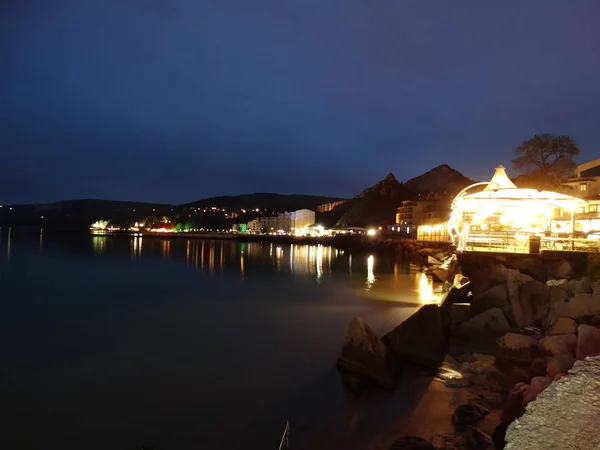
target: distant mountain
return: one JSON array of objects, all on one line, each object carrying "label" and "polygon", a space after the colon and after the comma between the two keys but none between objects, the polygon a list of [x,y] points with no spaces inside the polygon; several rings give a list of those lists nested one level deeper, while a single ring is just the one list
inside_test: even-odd
[{"label": "distant mountain", "polygon": [[432,193],[454,195],[458,194],[460,190],[475,182],[462,174],[448,165],[444,164],[436,167],[423,174],[408,180],[405,184],[406,188],[411,191],[416,193],[425,194]]},{"label": "distant mountain", "polygon": [[305,209],[316,210],[317,205],[343,200],[342,198],[336,197],[294,194],[257,193],[232,196],[222,196],[207,198],[183,205],[185,207],[213,207],[237,209],[240,208],[247,208],[252,209],[257,208],[278,211]]},{"label": "distant mountain", "polygon": [[78,228],[87,227],[92,223],[100,219],[109,219],[115,222],[135,220],[154,215],[170,215],[178,208],[173,205],[138,202],[91,199],[79,199],[58,202],[38,204],[6,205],[0,210],[0,224],[9,225],[50,226],[56,226]]},{"label": "distant mountain", "polygon": [[449,166],[444,164],[437,167],[404,183],[399,182],[391,172],[385,178],[373,186],[365,190],[352,199],[330,211],[319,215],[318,222],[326,226],[346,227],[351,226],[381,226],[394,223],[396,211],[402,201],[419,199],[431,194],[445,195],[452,196],[457,194],[460,190],[475,182]]},{"label": "distant mountain", "polygon": [[279,212],[306,208],[316,210],[317,205],[342,200],[336,197],[303,195],[284,195],[269,193],[257,193],[233,196],[214,197],[183,205],[177,205],[124,201],[89,199],[81,199],[39,204],[5,205],[0,210],[0,225],[9,225],[78,228],[87,228],[92,223],[101,219],[109,220],[113,223],[129,223],[143,220],[148,217],[166,216],[173,217],[194,217],[199,224],[205,224],[215,227],[223,227],[227,225],[225,217],[218,219],[206,215],[202,216],[188,210],[192,208],[214,207],[231,209],[256,208]]},{"label": "distant mountain", "polygon": [[391,172],[382,180],[373,186],[368,188],[352,199],[332,211],[332,212],[343,213],[335,225],[340,227],[357,226],[363,227],[370,226],[381,225],[393,222],[397,208],[402,200],[413,195],[406,186],[399,182]]}]

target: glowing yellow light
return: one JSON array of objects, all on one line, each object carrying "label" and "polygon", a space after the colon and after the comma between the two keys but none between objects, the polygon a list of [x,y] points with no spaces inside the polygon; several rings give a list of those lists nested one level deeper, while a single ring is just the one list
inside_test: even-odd
[{"label": "glowing yellow light", "polygon": [[95,222],[89,227],[92,229],[97,229],[101,230],[106,229],[109,223],[109,221],[105,220],[99,220]]},{"label": "glowing yellow light", "polygon": [[425,273],[421,273],[420,277],[418,281],[418,289],[419,297],[422,303],[435,303],[434,298],[432,281],[429,279]]},{"label": "glowing yellow light", "polygon": [[367,232],[367,233],[369,236],[373,236],[376,235],[376,230],[374,229],[369,229]]},{"label": "glowing yellow light", "polygon": [[366,283],[367,289],[368,290],[371,288],[374,283],[376,279],[374,273],[374,256],[370,255],[367,260],[367,279]]}]

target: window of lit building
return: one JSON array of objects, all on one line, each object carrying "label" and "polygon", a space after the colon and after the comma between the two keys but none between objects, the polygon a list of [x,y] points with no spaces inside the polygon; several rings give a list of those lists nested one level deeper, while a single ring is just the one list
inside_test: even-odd
[{"label": "window of lit building", "polygon": [[587,190],[587,183],[580,183],[579,188],[580,188],[580,192],[586,192]]}]

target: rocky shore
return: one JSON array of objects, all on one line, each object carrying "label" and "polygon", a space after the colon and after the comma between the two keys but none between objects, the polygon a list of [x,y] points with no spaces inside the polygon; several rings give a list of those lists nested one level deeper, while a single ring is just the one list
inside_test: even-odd
[{"label": "rocky shore", "polygon": [[[370,450],[460,450],[517,449],[522,450],[600,448],[594,430],[600,419],[600,280],[583,275],[590,272],[588,257],[584,254],[538,256],[520,255],[437,255],[427,258],[426,270],[446,287],[447,293],[441,305],[425,305],[404,322],[380,338],[358,317],[350,322],[338,363],[343,384],[356,395],[374,386],[391,391],[409,373],[430,377],[429,386],[409,416],[400,418],[389,430],[372,441]],[[583,440],[577,437],[582,434],[590,437]],[[544,435],[553,436],[550,442]]]}]

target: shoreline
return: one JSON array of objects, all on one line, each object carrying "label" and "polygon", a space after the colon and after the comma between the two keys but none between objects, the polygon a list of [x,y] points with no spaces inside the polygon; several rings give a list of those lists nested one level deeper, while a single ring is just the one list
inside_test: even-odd
[{"label": "shoreline", "polygon": [[371,252],[380,255],[397,257],[401,260],[422,259],[424,255],[440,252],[448,252],[450,243],[422,242],[415,239],[394,237],[383,235],[376,236],[354,235],[344,235],[321,237],[302,237],[271,235],[259,235],[224,233],[206,233],[192,232],[170,233],[137,232],[122,231],[106,233],[93,232],[87,229],[50,228],[26,227],[5,227],[0,227],[0,235],[6,235],[10,233],[23,234],[44,234],[61,236],[133,238],[137,237],[155,239],[198,239],[249,242],[258,242],[282,244],[311,245],[321,245],[330,246],[340,250],[358,253]]}]

